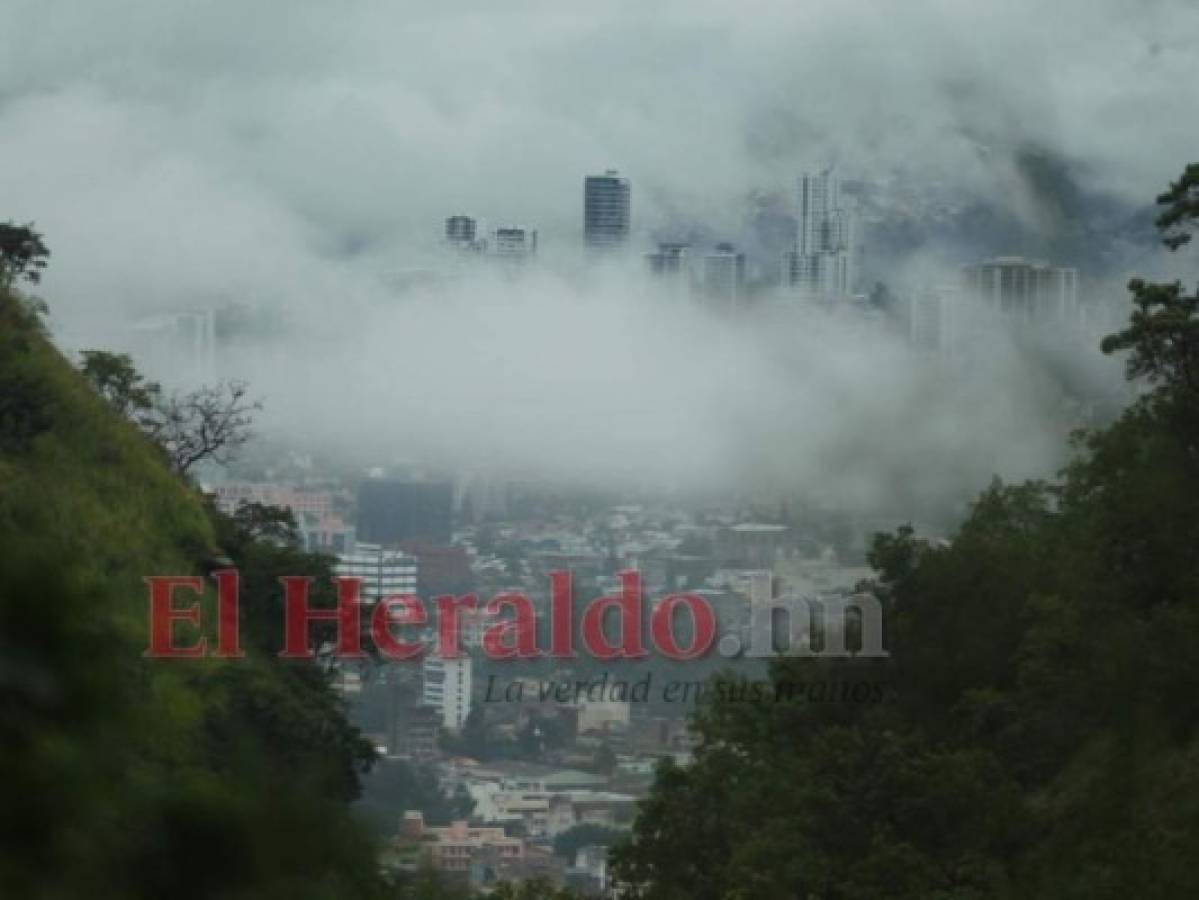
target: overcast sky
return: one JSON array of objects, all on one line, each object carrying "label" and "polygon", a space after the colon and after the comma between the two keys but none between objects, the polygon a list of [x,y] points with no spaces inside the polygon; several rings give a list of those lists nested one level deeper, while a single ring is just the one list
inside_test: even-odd
[{"label": "overcast sky", "polygon": [[[666,369],[639,363],[631,383],[508,367],[493,359],[498,326],[472,304],[522,310],[527,319],[507,318],[506,345],[576,347],[561,362],[607,357],[632,333],[648,355],[691,325],[644,312],[627,286],[599,288],[545,278],[525,286],[474,284],[446,318],[444,298],[417,298],[408,310],[375,314],[379,274],[427,266],[445,216],[458,211],[539,228],[548,252],[567,254],[580,238],[582,175],[615,166],[631,178],[638,227],[684,218],[736,234],[752,190],[791,192],[797,172],[832,162],[879,184],[926,186],[938,195],[989,202],[1032,220],[1039,214],[1013,167],[1014,154],[1032,147],[1061,159],[1083,190],[1131,205],[1144,204],[1199,153],[1199,5],[1190,0],[878,0],[432,3],[371,0],[53,0],[1,0],[0,5],[0,218],[37,221],[55,254],[42,292],[61,322],[99,313],[112,319],[232,297],[288,312],[298,323],[299,341],[327,335],[329,310],[358,311],[363,327],[305,370],[327,387],[289,396],[297,373],[248,369],[288,421],[333,419],[345,413],[331,385],[346,371],[359,372],[358,393],[392,409],[388,419],[419,423],[419,441],[436,447],[463,441],[462,417],[480,413],[476,384],[494,388],[492,434],[505,430],[505,397],[534,397],[539,411],[595,423],[619,404],[638,406],[631,421],[652,421],[654,410],[674,410],[643,449],[621,455],[621,467],[657,472],[673,438],[684,429],[741,430],[772,457],[791,454],[797,428],[829,437],[800,469],[818,471],[846,420],[861,426],[880,401],[906,411],[921,378],[901,379],[891,395],[864,397],[882,380],[877,357],[825,340],[812,371],[837,371],[834,361],[852,355],[865,375],[845,378],[845,418],[806,418],[774,433],[778,412],[729,418],[729,398],[712,389],[739,369],[747,373],[737,390],[810,409],[820,378],[792,380],[765,366],[753,341],[728,351],[723,373],[706,372],[706,395]],[[474,346],[435,387],[404,393],[384,356],[400,335],[437,359]],[[602,457],[560,436],[552,442],[511,439],[511,455],[538,466],[577,457],[602,468]],[[985,431],[987,444],[1024,450],[1020,472],[1046,463],[1052,455],[1022,443],[1014,428]],[[903,450],[905,459],[961,426],[954,406]],[[692,461],[697,481],[728,470],[728,448]],[[378,423],[362,415],[360,437],[379,433]],[[988,456],[969,469],[971,477],[998,464]]]}]

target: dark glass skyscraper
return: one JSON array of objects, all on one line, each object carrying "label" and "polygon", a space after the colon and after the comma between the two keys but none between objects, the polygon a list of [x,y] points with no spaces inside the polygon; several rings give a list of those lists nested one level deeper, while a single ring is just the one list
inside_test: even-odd
[{"label": "dark glass skyscraper", "polygon": [[373,478],[359,485],[357,507],[357,535],[360,540],[392,547],[403,541],[420,540],[435,544],[448,544],[450,540],[452,501],[452,486],[448,483],[391,481]]},{"label": "dark glass skyscraper", "polygon": [[628,179],[621,178],[616,170],[608,170],[605,174],[586,177],[584,195],[584,234],[586,244],[590,247],[609,247],[622,246],[627,242],[630,228],[630,185]]}]

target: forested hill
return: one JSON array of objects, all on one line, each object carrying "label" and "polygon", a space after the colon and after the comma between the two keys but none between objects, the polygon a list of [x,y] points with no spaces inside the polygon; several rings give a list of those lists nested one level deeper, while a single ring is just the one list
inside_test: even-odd
[{"label": "forested hill", "polygon": [[[171,471],[164,453],[105,403],[46,339],[29,303],[0,288],[0,778],[0,896],[25,898],[374,897],[380,892],[373,848],[347,814],[370,750],[349,725],[317,666],[278,661],[253,621],[267,601],[253,591],[283,569],[319,574],[326,562],[261,539],[252,522],[223,519],[208,509],[198,491]],[[141,657],[146,647],[146,575],[205,573],[216,553],[227,554],[242,568],[251,595],[243,595],[245,661],[150,661]]]},{"label": "forested hill", "polygon": [[[1104,341],[1103,350],[1124,353],[1129,373],[1146,391],[1111,427],[1079,436],[1074,462],[1054,482],[990,486],[949,545],[929,544],[907,529],[876,538],[873,553],[890,659],[854,661],[838,666],[799,658],[776,663],[773,678],[800,684],[831,675],[877,679],[885,684],[887,703],[819,704],[788,694],[781,703],[712,702],[699,718],[702,743],[691,766],[664,768],[636,823],[633,840],[617,851],[616,872],[645,900],[726,900],[730,898],[1112,898],[1199,897],[1199,481],[1199,296],[1180,285],[1132,282],[1129,327]],[[1163,239],[1183,252],[1199,213],[1199,165],[1194,166],[1161,198]]]}]

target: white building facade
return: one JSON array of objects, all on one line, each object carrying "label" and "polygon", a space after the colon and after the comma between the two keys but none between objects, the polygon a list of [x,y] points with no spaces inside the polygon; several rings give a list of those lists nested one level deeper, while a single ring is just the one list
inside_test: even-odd
[{"label": "white building facade", "polygon": [[438,710],[441,715],[443,727],[453,731],[460,731],[471,709],[472,670],[472,659],[466,655],[456,658],[444,658],[430,653],[425,658],[422,669],[423,680],[422,703]]},{"label": "white building facade", "polygon": [[855,218],[849,203],[842,199],[840,179],[831,167],[818,174],[805,174],[799,180],[797,195],[797,230],[794,248],[783,257],[783,284],[800,295],[816,299],[833,299],[850,295],[854,284]]},{"label": "white building facade", "polygon": [[334,572],[341,577],[357,577],[363,580],[360,596],[364,602],[374,603],[383,596],[401,594],[416,594],[418,589],[418,562],[414,557],[397,550],[388,550],[376,544],[357,543],[352,552],[339,555]]}]

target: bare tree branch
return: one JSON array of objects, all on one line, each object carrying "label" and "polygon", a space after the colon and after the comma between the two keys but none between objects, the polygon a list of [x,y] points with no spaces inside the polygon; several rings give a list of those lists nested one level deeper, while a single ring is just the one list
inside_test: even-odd
[{"label": "bare tree branch", "polygon": [[248,387],[244,382],[232,381],[202,387],[184,394],[175,394],[157,404],[157,414],[145,429],[164,448],[173,468],[184,475],[196,464],[205,459],[224,465],[228,463],[238,450],[251,439],[252,413],[261,409],[261,404],[248,398]]}]

